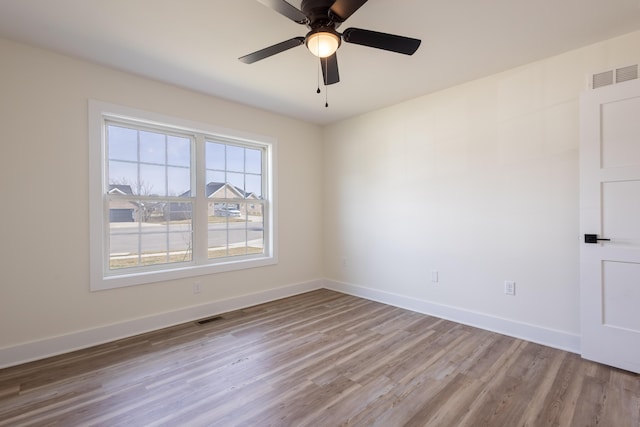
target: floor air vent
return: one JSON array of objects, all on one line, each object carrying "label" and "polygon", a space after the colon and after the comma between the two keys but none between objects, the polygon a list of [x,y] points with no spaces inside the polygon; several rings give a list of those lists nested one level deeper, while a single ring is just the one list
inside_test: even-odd
[{"label": "floor air vent", "polygon": [[197,324],[202,325],[206,324],[223,319],[223,317],[219,316],[215,316],[211,317],[203,319],[196,321]]},{"label": "floor air vent", "polygon": [[636,79],[638,78],[638,64],[619,68],[605,71],[592,75],[591,84],[593,89],[614,84]]}]

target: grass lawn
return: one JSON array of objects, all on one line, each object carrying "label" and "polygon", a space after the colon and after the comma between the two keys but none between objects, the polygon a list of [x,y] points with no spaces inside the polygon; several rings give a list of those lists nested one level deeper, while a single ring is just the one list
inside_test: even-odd
[{"label": "grass lawn", "polygon": [[[186,262],[191,261],[192,256],[191,252],[184,252],[180,253],[174,253],[169,255],[168,260],[166,254],[151,255],[145,256],[144,253],[140,260],[137,256],[133,256],[119,257],[110,259],[110,269],[119,269],[140,266]],[[233,247],[229,248],[222,247],[218,248],[209,248],[208,255],[209,259],[218,258],[231,257],[252,254],[263,254],[263,248],[259,247]]]}]

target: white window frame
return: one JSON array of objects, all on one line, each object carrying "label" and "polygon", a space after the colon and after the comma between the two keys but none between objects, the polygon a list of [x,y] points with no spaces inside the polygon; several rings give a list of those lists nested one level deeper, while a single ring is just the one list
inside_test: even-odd
[{"label": "white window frame", "polygon": [[[276,197],[277,179],[276,172],[277,144],[274,138],[234,130],[99,101],[89,100],[88,110],[89,148],[90,290],[96,291],[198,276],[260,267],[277,264],[277,201]],[[156,126],[196,136],[194,159],[195,186],[191,191],[196,194],[196,204],[205,205],[202,209],[194,207],[194,217],[193,230],[193,261],[187,265],[165,264],[155,265],[142,271],[109,270],[108,236],[109,230],[107,167],[105,125],[108,120],[123,121],[144,126]],[[206,139],[232,143],[250,147],[262,147],[265,153],[263,177],[264,181],[264,253],[260,255],[240,256],[209,259],[206,255],[207,238],[206,215],[207,200],[204,189],[206,185],[205,144]]]}]

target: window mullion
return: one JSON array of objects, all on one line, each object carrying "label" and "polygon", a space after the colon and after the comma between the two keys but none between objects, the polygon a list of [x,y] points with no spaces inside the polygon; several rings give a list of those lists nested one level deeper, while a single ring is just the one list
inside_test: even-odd
[{"label": "window mullion", "polygon": [[206,174],[205,139],[203,134],[197,134],[195,137],[195,153],[192,154],[192,164],[196,166],[192,170],[192,180],[195,179],[195,194],[191,194],[194,199],[193,206],[193,235],[192,239],[193,249],[193,254],[196,264],[203,264],[207,262],[208,258],[208,201],[206,195]]},{"label": "window mullion", "polygon": [[[138,265],[142,264],[142,214],[140,207],[140,201],[139,198],[136,202],[138,205],[138,211],[136,221],[138,230],[137,239],[137,245]],[[135,195],[140,197],[141,179],[141,174],[140,167],[141,163],[140,142],[140,131],[136,129],[136,146],[137,160],[136,164],[137,172],[137,182],[133,184],[136,186]]]},{"label": "window mullion", "polygon": [[[164,134],[164,160],[165,158],[164,167],[165,191],[165,196],[170,196],[169,191],[169,167],[168,144],[168,138],[167,134]],[[165,261],[169,263],[171,259],[171,232],[170,221],[166,221],[165,227],[165,240],[166,252]]]}]

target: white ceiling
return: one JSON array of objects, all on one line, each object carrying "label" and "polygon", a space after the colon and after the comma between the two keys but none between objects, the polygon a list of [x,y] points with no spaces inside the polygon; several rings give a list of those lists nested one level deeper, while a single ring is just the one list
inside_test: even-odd
[{"label": "white ceiling", "polygon": [[[324,94],[317,95],[318,61],[302,46],[250,65],[239,62],[237,57],[307,32],[306,27],[296,24],[254,0],[0,0],[0,36],[36,45],[198,91],[320,124],[330,123],[602,40],[640,29],[640,0],[393,0],[370,0],[340,27],[357,27],[423,39],[417,54],[408,56],[346,43],[337,51],[341,81],[328,89],[329,108],[324,107]],[[298,8],[301,0],[291,0]]]}]

